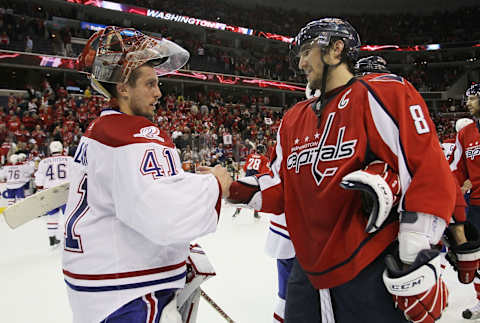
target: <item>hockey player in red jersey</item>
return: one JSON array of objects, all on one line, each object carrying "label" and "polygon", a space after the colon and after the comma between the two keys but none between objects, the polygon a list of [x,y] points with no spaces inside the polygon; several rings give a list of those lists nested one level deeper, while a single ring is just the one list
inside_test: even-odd
[{"label": "hockey player in red jersey", "polygon": [[[250,176],[269,172],[270,169],[268,165],[269,163],[269,159],[263,155],[266,153],[266,149],[264,145],[259,144],[246,158],[246,161],[243,167],[244,173],[245,171],[246,176]],[[237,208],[233,216],[233,217],[237,216],[240,212],[242,208]],[[259,218],[258,212],[256,209],[254,212],[254,217]]]},{"label": "hockey player in red jersey", "polygon": [[[78,145],[71,170],[69,197],[65,214],[65,234],[63,258],[63,271],[75,323],[122,322],[183,322],[177,307],[177,290],[185,291],[184,285],[194,281],[193,272],[187,272],[189,241],[215,231],[220,213],[222,194],[228,197],[228,188],[231,178],[224,167],[216,166],[204,175],[187,173],[182,170],[179,155],[170,136],[151,122],[156,104],[162,95],[158,85],[158,77],[181,68],[188,61],[188,52],[169,40],[147,36],[137,30],[112,27],[107,27],[94,34],[89,40],[79,58],[79,68],[88,73],[92,86],[110,99],[111,109],[104,110],[87,128]],[[186,307],[188,315],[196,314],[189,311],[191,307]],[[205,254],[197,250],[196,255]]]},{"label": "hockey player in red jersey", "polygon": [[[278,214],[285,212],[287,225],[296,253],[297,261],[293,266],[287,290],[285,322],[395,322],[411,321],[429,323],[438,319],[446,305],[448,292],[440,274],[440,253],[430,246],[437,244],[453,213],[456,199],[456,184],[439,144],[437,135],[424,100],[409,82],[400,76],[384,73],[372,73],[359,78],[354,77],[352,71],[360,45],[360,39],[354,28],[346,21],[334,18],[326,18],[308,23],[294,39],[291,46],[292,52],[299,58],[298,67],[305,73],[311,88],[321,89],[320,97],[300,102],[285,113],[277,135],[277,144],[269,175],[246,177],[233,183],[230,189],[230,201],[247,204],[260,211]],[[361,194],[355,190],[346,190],[340,185],[345,177],[365,167],[375,160],[383,160],[399,177],[402,190],[398,211],[387,217],[375,218],[363,215]]]},{"label": "hockey player in red jersey", "polygon": [[[471,183],[471,190],[467,218],[469,222],[473,223],[477,230],[480,230],[480,129],[480,82],[468,88],[466,92],[466,106],[473,118],[473,123],[468,119],[459,124],[453,155],[453,160],[451,163],[451,168],[461,186],[469,179]],[[476,319],[480,318],[480,280],[477,276],[474,280],[474,286],[477,296],[477,302],[474,306],[463,311],[462,316],[466,319]]]}]

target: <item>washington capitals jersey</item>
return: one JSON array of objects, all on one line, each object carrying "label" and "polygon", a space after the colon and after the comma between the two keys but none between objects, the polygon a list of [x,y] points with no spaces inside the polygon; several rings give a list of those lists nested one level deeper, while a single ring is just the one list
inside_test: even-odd
[{"label": "washington capitals jersey", "polygon": [[453,160],[451,164],[451,168],[457,179],[458,179],[459,185],[463,185],[466,179],[470,180],[472,184],[470,199],[470,204],[478,206],[480,205],[480,131],[479,133],[480,126],[479,121],[475,119],[475,122],[467,125],[457,133],[455,148],[453,155]]},{"label": "washington capitals jersey", "polygon": [[73,160],[71,156],[64,156],[60,154],[55,154],[42,160],[41,160],[35,173],[35,185],[39,188],[48,188],[62,184],[69,181],[69,169]]},{"label": "washington capitals jersey", "polygon": [[257,173],[265,173],[270,171],[268,164],[269,162],[268,158],[260,154],[254,153],[247,155],[246,161],[243,168],[245,172],[249,171],[253,171]]},{"label": "washington capitals jersey", "polygon": [[184,286],[186,271],[186,261],[189,251],[189,241],[215,231],[220,210],[221,190],[218,182],[212,174],[202,175],[187,173],[182,170],[179,156],[170,137],[145,118],[121,113],[114,110],[105,110],[89,126],[79,143],[71,170],[70,190],[65,215],[65,236],[63,256],[63,271],[75,323],[98,323],[126,303],[151,292],[166,289],[178,289]]},{"label": "washington capitals jersey", "polygon": [[399,174],[402,190],[399,210],[428,213],[442,218],[448,223],[453,212],[455,201],[455,181],[444,156],[434,126],[423,99],[410,83],[401,77],[390,74],[370,74],[358,79],[353,79],[345,85],[326,94],[325,102],[318,117],[313,108],[320,104],[316,98],[298,103],[285,113],[277,135],[277,143],[271,165],[271,173],[259,177],[262,199],[261,211],[278,214],[285,213],[288,230],[299,262],[316,288],[331,288],[342,284],[352,279],[396,239],[398,231],[398,221],[391,221],[374,234],[368,234],[364,231],[367,219],[361,210],[361,192],[341,189],[340,182],[344,176],[365,166],[371,161],[377,159],[385,161]]}]

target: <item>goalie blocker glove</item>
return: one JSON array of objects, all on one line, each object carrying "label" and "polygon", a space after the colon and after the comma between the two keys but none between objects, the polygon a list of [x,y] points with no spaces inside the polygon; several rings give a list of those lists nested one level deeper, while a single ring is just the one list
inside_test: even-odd
[{"label": "goalie blocker glove", "polygon": [[363,193],[363,206],[364,212],[368,217],[368,221],[364,231],[369,233],[373,233],[381,227],[388,217],[392,208],[398,201],[401,191],[400,183],[398,175],[383,161],[372,161],[365,169],[355,171],[345,176],[342,180],[340,184],[344,189],[359,190]]},{"label": "goalie blocker glove", "polygon": [[468,284],[472,282],[480,266],[480,235],[476,227],[469,222],[464,222],[464,231],[467,242],[461,244],[457,244],[454,235],[452,228],[450,226],[455,226],[455,224],[451,224],[445,232],[445,241],[449,248],[446,258],[452,266],[457,272],[459,281],[464,284]]},{"label": "goalie blocker glove", "polygon": [[396,307],[402,310],[407,320],[417,323],[432,323],[439,319],[443,310],[447,307],[448,290],[442,278],[441,271],[441,257],[439,251],[426,249],[419,252],[413,264],[405,270],[402,269],[403,264],[391,255],[387,255],[386,260],[387,269],[383,272],[383,280],[386,287],[390,294],[392,294]]}]

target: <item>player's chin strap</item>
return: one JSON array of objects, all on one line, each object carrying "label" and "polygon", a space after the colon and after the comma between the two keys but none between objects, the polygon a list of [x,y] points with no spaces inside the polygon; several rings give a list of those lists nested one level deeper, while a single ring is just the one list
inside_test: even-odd
[{"label": "player's chin strap", "polygon": [[322,111],[324,106],[326,103],[325,97],[326,85],[328,74],[329,69],[330,67],[334,68],[340,65],[341,61],[339,63],[331,65],[325,62],[324,57],[324,55],[326,52],[325,48],[322,48],[322,52],[321,59],[324,66],[323,68],[322,79],[322,83],[320,91],[321,91],[320,96],[317,102],[317,103],[312,105],[313,110],[317,116],[317,117],[320,121],[321,110]]}]

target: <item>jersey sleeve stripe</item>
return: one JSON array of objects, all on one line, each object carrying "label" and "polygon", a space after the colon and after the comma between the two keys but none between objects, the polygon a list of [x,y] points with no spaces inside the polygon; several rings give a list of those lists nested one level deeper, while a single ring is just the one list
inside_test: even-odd
[{"label": "jersey sleeve stripe", "polygon": [[278,231],[271,228],[269,228],[270,230],[271,231],[276,234],[281,236],[286,239],[290,240],[290,237]]},{"label": "jersey sleeve stripe", "polygon": [[185,261],[180,263],[172,265],[156,268],[151,269],[120,273],[102,274],[78,274],[70,272],[66,270],[63,270],[64,275],[75,279],[90,280],[96,280],[115,279],[142,276],[160,273],[165,272],[179,268],[185,265],[186,263]]},{"label": "jersey sleeve stripe", "polygon": [[375,126],[382,139],[394,154],[397,157],[399,170],[399,175],[401,183],[401,187],[404,189],[401,200],[399,205],[400,211],[403,210],[403,200],[412,178],[410,169],[408,167],[403,147],[400,140],[398,123],[395,120],[388,112],[379,99],[369,89],[368,94],[368,98],[370,110]]},{"label": "jersey sleeve stripe", "polygon": [[451,162],[450,167],[451,171],[454,171],[458,169],[458,164],[463,154],[463,150],[462,145],[461,145],[457,133],[455,145],[454,156],[452,163]]},{"label": "jersey sleeve stripe", "polygon": [[138,288],[169,283],[182,280],[186,277],[186,271],[185,271],[177,275],[161,279],[151,281],[147,281],[136,283],[132,283],[119,285],[97,286],[82,286],[73,284],[65,280],[66,284],[72,289],[76,291],[89,292],[101,292],[118,290],[122,290]]},{"label": "jersey sleeve stripe", "polygon": [[276,151],[276,156],[275,160],[271,164],[271,171],[274,176],[263,176],[259,177],[259,182],[261,190],[263,191],[281,183],[280,174],[279,176],[283,155],[280,138],[280,134],[282,123],[281,123],[277,132],[277,141],[275,149]]}]

